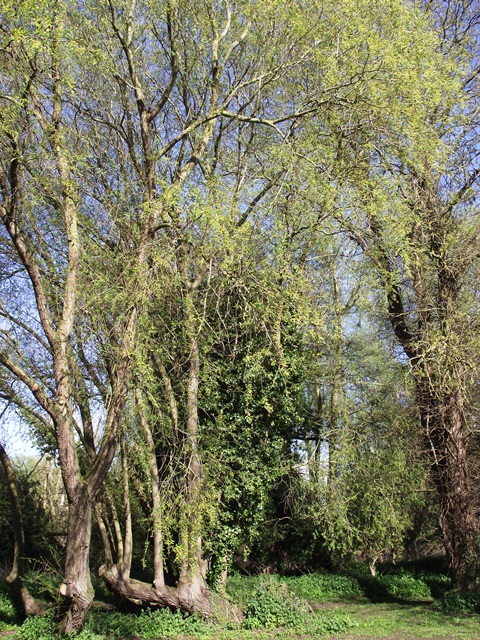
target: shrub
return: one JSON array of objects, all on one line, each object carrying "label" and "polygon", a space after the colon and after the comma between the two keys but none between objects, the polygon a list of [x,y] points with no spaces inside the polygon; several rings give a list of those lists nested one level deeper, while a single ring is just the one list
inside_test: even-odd
[{"label": "shrub", "polygon": [[430,590],[432,597],[436,599],[442,598],[451,588],[451,578],[447,575],[439,573],[434,573],[423,571],[421,571],[419,575],[428,586]]},{"label": "shrub", "polygon": [[316,627],[316,635],[320,635],[341,634],[345,633],[352,628],[356,626],[356,624],[349,615],[344,615],[337,613],[328,613],[321,616],[318,620]]},{"label": "shrub", "polygon": [[58,600],[59,588],[62,579],[60,574],[50,569],[41,567],[37,571],[32,570],[27,572],[23,579],[25,585],[33,597],[48,602],[55,602]]},{"label": "shrub", "polygon": [[310,612],[308,605],[305,601],[288,592],[286,584],[265,577],[258,585],[259,589],[253,593],[247,601],[246,612],[246,618],[244,622],[244,628],[249,629],[262,628],[271,629],[279,627],[295,627],[303,621],[304,616]]},{"label": "shrub", "polygon": [[396,575],[384,575],[379,577],[379,582],[384,586],[387,593],[391,596],[406,599],[431,598],[431,593],[429,587],[424,580],[411,574],[405,573],[401,573]]},{"label": "shrub", "polygon": [[18,623],[17,613],[11,596],[9,594],[0,592],[0,630],[6,629],[9,625],[13,625]]},{"label": "shrub", "polygon": [[442,598],[435,603],[435,607],[447,613],[480,613],[480,594],[468,592],[451,591],[444,594]]},{"label": "shrub", "polygon": [[310,600],[321,601],[326,599],[348,597],[358,595],[364,595],[357,578],[342,575],[313,573],[287,579],[287,583],[290,589],[298,596]]},{"label": "shrub", "polygon": [[36,616],[27,618],[23,623],[15,636],[20,640],[55,640],[58,636],[58,625],[53,616],[49,615],[45,616]]}]

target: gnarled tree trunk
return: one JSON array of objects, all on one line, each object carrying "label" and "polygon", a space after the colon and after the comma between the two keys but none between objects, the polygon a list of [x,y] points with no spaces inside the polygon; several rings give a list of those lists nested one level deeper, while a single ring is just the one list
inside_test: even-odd
[{"label": "gnarled tree trunk", "polygon": [[64,598],[63,606],[66,611],[61,627],[63,632],[70,632],[79,630],[92,603],[94,592],[91,582],[89,564],[89,555],[91,532],[91,524],[92,504],[85,490],[80,489],[76,498],[69,503],[68,529],[65,561],[64,578],[60,588],[60,593]]}]

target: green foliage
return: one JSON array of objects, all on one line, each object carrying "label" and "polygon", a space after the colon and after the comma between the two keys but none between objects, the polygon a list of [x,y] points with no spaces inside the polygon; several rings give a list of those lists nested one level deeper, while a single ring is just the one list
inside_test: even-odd
[{"label": "green foliage", "polygon": [[246,611],[246,619],[243,626],[248,629],[261,628],[271,629],[284,626],[297,628],[309,612],[309,608],[306,602],[289,592],[286,584],[267,576],[257,583],[257,590],[253,592],[247,602]]},{"label": "green foliage", "polygon": [[179,611],[173,612],[167,608],[144,611],[138,615],[115,612],[91,612],[86,621],[85,631],[100,636],[111,636],[121,638],[128,636],[140,636],[144,638],[172,637],[181,634],[193,634],[204,632],[210,628],[209,624],[200,618],[183,614]]},{"label": "green foliage", "polygon": [[[54,563],[61,557],[62,553],[51,544],[50,532],[56,524],[52,522],[45,508],[45,498],[41,474],[43,470],[41,465],[36,460],[27,458],[17,458],[12,461],[14,466],[15,474],[21,505],[25,536],[25,549],[28,550],[27,564],[34,565],[37,560],[45,560]],[[13,556],[13,539],[11,527],[11,509],[3,469],[0,465],[0,539],[3,541],[0,556],[7,567],[12,562]],[[31,472],[35,467],[36,473]]]},{"label": "green foliage", "polygon": [[289,577],[285,579],[289,589],[299,597],[320,602],[334,598],[344,598],[364,595],[361,586],[356,578],[341,574],[321,573],[314,573],[295,577]]},{"label": "green foliage", "polygon": [[357,623],[348,614],[334,613],[324,613],[317,619],[316,630],[316,635],[323,636],[321,635],[342,634],[357,626]]},{"label": "green foliage", "polygon": [[338,477],[330,477],[322,512],[325,518],[325,538],[327,547],[335,560],[341,562],[354,551],[360,551],[365,559],[374,565],[380,555],[385,552],[397,553],[402,550],[405,534],[411,524],[413,514],[422,502],[423,496],[416,490],[421,486],[423,471],[421,467],[415,467],[399,440],[384,443],[376,446],[367,434],[363,443],[343,441],[343,448],[336,456],[335,463],[339,468]]},{"label": "green foliage", "polygon": [[480,613],[480,594],[476,593],[455,591],[450,591],[445,593],[442,598],[435,602],[435,607],[438,609],[447,613]]},{"label": "green foliage", "polygon": [[402,573],[398,575],[384,575],[379,578],[379,582],[386,590],[389,595],[400,598],[409,599],[416,599],[431,598],[431,593],[428,584],[422,579],[407,573]]},{"label": "green foliage", "polygon": [[39,569],[33,570],[27,572],[23,579],[32,596],[40,600],[50,602],[57,602],[58,598],[58,591],[61,580],[60,574],[42,566]]},{"label": "green foliage", "polygon": [[420,571],[419,575],[422,579],[428,586],[431,594],[434,599],[441,599],[451,588],[451,579],[449,575],[424,571]]},{"label": "green foliage", "polygon": [[0,585],[0,630],[4,630],[19,622],[18,621],[17,614],[11,594],[6,584],[2,581]]},{"label": "green foliage", "polygon": [[[261,576],[249,578],[236,578],[229,581],[229,591],[233,592],[245,606],[247,616],[243,624],[243,629],[275,629],[282,628],[291,629],[298,633],[313,635],[314,637],[337,633],[342,633],[356,625],[349,615],[341,613],[323,612],[319,614],[314,614],[304,597],[306,593],[313,594],[320,593],[321,589],[314,590],[314,580],[322,576],[315,575],[309,582],[309,576],[281,579],[277,576]],[[354,582],[346,578],[343,582],[343,593],[351,593]],[[346,588],[345,583],[350,583],[350,589]],[[342,587],[337,587],[337,592],[341,591]]]},{"label": "green foliage", "polygon": [[30,617],[26,619],[16,634],[19,640],[51,640],[58,636],[58,623],[52,615],[49,615],[41,617],[43,616]]}]

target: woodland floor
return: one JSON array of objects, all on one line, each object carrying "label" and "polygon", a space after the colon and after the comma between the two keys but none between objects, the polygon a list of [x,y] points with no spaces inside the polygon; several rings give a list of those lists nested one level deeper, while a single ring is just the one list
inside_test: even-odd
[{"label": "woodland floor", "polygon": [[[87,618],[85,628],[77,640],[311,640],[321,638],[342,640],[480,640],[480,613],[446,613],[441,604],[450,587],[445,576],[404,572],[397,575],[387,574],[373,580],[321,573],[283,579],[277,576],[237,577],[232,578],[227,589],[232,599],[239,602],[248,615],[256,616],[255,623],[238,627],[210,623],[163,609],[139,614],[123,614],[115,610],[106,593],[97,588],[98,599]],[[16,617],[7,591],[0,584],[0,637],[10,640],[58,640],[58,631],[47,620],[31,619],[20,625]],[[277,624],[283,613],[289,606],[294,610],[301,602],[305,607],[285,624]],[[392,588],[414,591],[424,590],[426,594],[402,597],[392,594]]]}]

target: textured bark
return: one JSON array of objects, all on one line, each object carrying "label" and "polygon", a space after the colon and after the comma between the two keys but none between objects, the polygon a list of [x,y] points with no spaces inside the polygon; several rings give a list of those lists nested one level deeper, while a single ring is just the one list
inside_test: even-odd
[{"label": "textured bark", "polygon": [[475,509],[476,499],[472,491],[468,461],[467,441],[469,430],[466,419],[467,390],[469,377],[466,365],[469,355],[468,347],[463,348],[462,320],[467,313],[462,307],[461,291],[464,277],[474,257],[474,253],[463,255],[452,249],[452,238],[464,243],[466,232],[454,216],[446,216],[444,205],[438,195],[439,189],[432,177],[417,176],[423,200],[418,210],[413,209],[416,219],[410,233],[412,255],[409,263],[412,276],[411,291],[398,283],[401,279],[394,259],[386,248],[385,231],[375,216],[368,217],[373,245],[359,239],[359,244],[372,255],[383,281],[387,300],[389,318],[395,335],[407,355],[413,372],[418,413],[431,470],[431,477],[440,500],[440,526],[454,585],[459,588],[470,589],[475,583],[474,566],[480,556],[480,527]]},{"label": "textured bark", "polygon": [[195,299],[194,292],[201,282],[198,278],[197,283],[190,285],[186,298],[186,317],[187,331],[190,339],[189,374],[187,393],[187,411],[186,440],[187,470],[185,500],[181,514],[180,531],[180,545],[182,556],[178,586],[179,591],[183,594],[186,599],[194,601],[202,598],[206,588],[206,564],[202,556],[201,520],[203,481],[203,467],[198,444],[198,395],[200,368],[200,357],[197,333],[198,329],[195,322]]},{"label": "textured bark", "polygon": [[60,587],[60,593],[64,599],[63,607],[65,611],[65,615],[62,621],[61,627],[62,633],[77,632],[83,624],[84,619],[93,601],[94,594],[90,578],[89,561],[89,553],[91,533],[91,521],[92,507],[91,502],[88,498],[85,491],[79,491],[77,499],[69,504],[69,514],[64,579]]},{"label": "textured bark", "polygon": [[154,585],[156,589],[163,589],[165,585],[163,558],[162,519],[162,508],[159,473],[156,456],[154,439],[145,414],[145,407],[140,393],[137,389],[136,396],[137,407],[139,413],[140,423],[144,433],[146,441],[150,473],[152,497],[153,525],[153,557],[154,579]]},{"label": "textured bark", "polygon": [[430,457],[432,478],[440,499],[440,515],[439,522],[445,547],[449,560],[454,586],[463,590],[471,589],[475,584],[476,578],[474,568],[470,566],[469,557],[477,556],[479,551],[480,529],[472,493],[468,462],[468,451],[466,441],[467,427],[463,410],[462,391],[453,392],[440,399],[433,396],[424,383],[419,385],[419,403],[421,407],[421,420]]},{"label": "textured bark", "polygon": [[244,618],[244,614],[239,607],[204,587],[199,591],[195,591],[181,587],[174,588],[166,586],[159,588],[137,580],[132,579],[124,580],[115,566],[111,567],[102,566],[98,573],[106,583],[119,598],[139,606],[166,606],[175,608],[190,614],[195,613],[208,618],[236,621],[240,621]]}]

